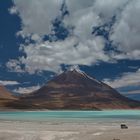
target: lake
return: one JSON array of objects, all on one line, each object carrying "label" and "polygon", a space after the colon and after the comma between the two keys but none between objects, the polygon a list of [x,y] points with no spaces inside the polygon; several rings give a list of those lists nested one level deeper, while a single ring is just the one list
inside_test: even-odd
[{"label": "lake", "polygon": [[105,111],[19,111],[11,112],[13,111],[8,112],[2,111],[0,113],[0,120],[4,120],[29,121],[56,121],[56,120],[69,122],[74,121],[74,122],[81,121],[104,121],[102,122],[109,121],[114,121],[118,120],[123,121],[124,119],[124,121],[129,119],[130,120],[140,120],[140,110],[111,110],[113,111],[107,110],[103,110]]}]

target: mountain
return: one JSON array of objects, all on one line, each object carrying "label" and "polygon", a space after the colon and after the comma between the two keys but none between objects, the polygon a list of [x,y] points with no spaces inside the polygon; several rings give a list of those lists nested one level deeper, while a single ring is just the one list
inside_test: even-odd
[{"label": "mountain", "polygon": [[10,107],[24,109],[91,109],[95,110],[108,109],[125,109],[140,108],[140,102],[132,100],[120,94],[114,89],[102,82],[97,80],[96,79],[89,76],[85,73],[79,70],[73,69],[74,70],[69,70],[57,76],[53,79],[49,81],[49,82],[38,90],[34,92],[19,99],[19,101],[13,102],[9,104]]},{"label": "mountain", "polygon": [[0,85],[0,108],[6,108],[7,103],[11,102],[12,101],[16,100],[16,96],[15,98],[4,86]]}]

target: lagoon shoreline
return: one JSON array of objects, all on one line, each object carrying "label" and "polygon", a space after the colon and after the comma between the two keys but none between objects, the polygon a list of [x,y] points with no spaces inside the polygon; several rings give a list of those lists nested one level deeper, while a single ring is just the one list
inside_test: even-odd
[{"label": "lagoon shoreline", "polygon": [[[140,134],[139,136],[140,128],[140,110],[113,110],[107,111],[109,110],[103,111],[60,111],[56,110],[56,111],[45,110],[43,111],[41,110],[37,111],[30,110],[26,111],[0,111],[0,140],[140,140]],[[120,124],[126,124],[128,127],[128,129],[121,129]]]}]

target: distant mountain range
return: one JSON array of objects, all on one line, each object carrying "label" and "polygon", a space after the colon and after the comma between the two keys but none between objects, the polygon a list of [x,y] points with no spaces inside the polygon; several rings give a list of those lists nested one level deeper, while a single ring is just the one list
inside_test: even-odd
[{"label": "distant mountain range", "polygon": [[20,109],[63,109],[68,110],[66,109],[75,110],[92,110],[113,109],[132,109],[132,108],[136,109],[140,108],[140,102],[127,98],[120,94],[114,89],[102,82],[97,80],[96,79],[89,76],[85,73],[79,70],[75,69],[71,70],[68,70],[57,76],[53,79],[51,80],[45,85],[38,90],[31,93],[27,95],[25,95],[15,100],[15,98],[10,94],[5,91],[0,91],[3,93],[0,96],[6,95],[4,97],[11,101],[7,102],[6,101],[5,107],[9,108]]}]

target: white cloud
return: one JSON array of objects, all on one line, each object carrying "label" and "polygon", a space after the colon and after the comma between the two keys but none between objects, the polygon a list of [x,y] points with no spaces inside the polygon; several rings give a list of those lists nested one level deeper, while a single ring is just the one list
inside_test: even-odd
[{"label": "white cloud", "polygon": [[100,21],[99,16],[95,13],[94,13],[92,9],[93,5],[93,0],[87,0],[89,1],[81,0],[70,0],[72,1],[67,0],[66,2],[68,9],[69,13],[70,13],[64,20],[64,22],[66,26],[70,26],[74,27],[73,34],[74,35],[79,37],[80,39],[85,41],[86,39],[93,38],[92,33],[91,35],[93,26],[97,26],[98,25]]},{"label": "white cloud", "polygon": [[10,14],[18,14],[18,11],[16,6],[14,6],[9,9]]},{"label": "white cloud", "polygon": [[65,24],[68,26],[74,26],[73,34],[74,36],[78,36],[82,41],[86,41],[88,39],[93,38],[92,32],[93,26],[97,26],[100,22],[100,20],[98,16],[94,13],[90,10],[92,9],[84,9],[80,11],[79,12],[74,14],[72,17],[68,17],[65,21]]},{"label": "white cloud", "polygon": [[64,0],[23,0],[13,0],[13,1],[19,12],[19,15],[22,21],[22,27],[23,31],[22,33],[26,35],[33,34],[31,33],[36,33],[40,35],[43,35],[51,33],[52,26],[52,22],[56,17],[60,15],[60,11],[61,5],[63,1]]},{"label": "white cloud", "polygon": [[11,71],[22,73],[25,71],[21,68],[21,64],[20,59],[18,60],[13,59],[9,60],[6,64],[7,68]]},{"label": "white cloud", "polygon": [[20,83],[16,81],[10,81],[0,80],[0,85],[6,86],[9,85],[19,85]]},{"label": "white cloud", "polygon": [[38,84],[37,86],[25,87],[20,87],[14,90],[13,91],[13,92],[23,94],[28,94],[33,92],[34,91],[38,90],[40,87]]},{"label": "white cloud", "polygon": [[140,90],[131,90],[133,91],[121,92],[126,95],[135,94],[140,94]]},{"label": "white cloud", "polygon": [[115,42],[113,43],[119,44],[118,47],[123,53],[121,56],[122,56],[122,58],[136,59],[140,59],[140,38],[139,40],[140,32],[140,13],[139,15],[140,9],[140,1],[138,0],[132,0],[134,1],[130,1],[128,5],[124,9],[121,14],[119,19],[116,22],[113,28],[112,34],[111,35],[111,39]]},{"label": "white cloud", "polygon": [[103,22],[106,22],[107,21],[115,15],[121,14],[120,13],[123,8],[124,10],[125,5],[131,0],[115,0],[117,1],[111,0],[95,0],[95,2],[93,8],[94,12],[98,15],[99,15]]},{"label": "white cloud", "polygon": [[[27,40],[26,44],[23,44],[22,50],[26,55],[28,57],[22,57],[15,63],[16,60],[12,60],[6,64],[8,67],[16,71],[23,72],[19,64],[25,64],[25,71],[32,73],[38,71],[47,70],[57,72],[61,70],[60,64],[64,64],[75,65],[75,64],[84,65],[91,65],[95,64],[99,61],[111,62],[113,58],[114,60],[126,59],[140,59],[140,43],[139,39],[140,33],[140,22],[139,18],[140,4],[139,0],[85,0],[65,0],[69,13],[62,21],[67,29],[71,31],[69,36],[65,40],[61,41],[55,41],[51,42],[42,40],[42,36],[52,34],[52,22],[56,17],[60,18],[61,13],[60,10],[63,0],[39,0],[13,0],[15,5],[15,6],[10,9],[11,14],[16,13],[20,16],[22,23],[22,30],[17,33],[18,35],[22,35],[22,37],[30,37],[37,43],[32,44]],[[109,54],[104,52],[105,40],[101,37],[96,37],[91,34],[93,27],[98,26],[110,21],[113,15],[116,15],[116,19],[115,24],[112,28],[110,34],[110,38],[113,42],[113,43],[118,45],[117,48],[122,52],[119,54],[113,52]],[[68,27],[73,27],[72,29]],[[77,45],[77,47],[73,46]]]},{"label": "white cloud", "polygon": [[36,71],[47,70],[57,72],[61,71],[61,69],[60,65],[63,64],[74,65],[78,64],[85,65],[91,65],[96,63],[101,60],[104,61],[108,61],[109,57],[105,55],[103,50],[104,46],[104,40],[101,38],[97,37],[92,40],[88,40],[85,42],[79,42],[78,38],[74,37],[70,37],[63,41],[51,42],[47,41],[40,44],[35,44],[37,45],[31,44],[27,46],[22,46],[23,51],[26,53],[26,57],[23,57],[20,59],[23,64],[25,64],[26,68],[26,71],[33,73]]},{"label": "white cloud", "polygon": [[108,79],[105,79],[102,81],[109,85],[113,87],[114,88],[118,88],[130,86],[140,86],[140,69],[135,72],[131,72],[125,73],[120,77],[119,77],[116,79],[112,80]]}]

